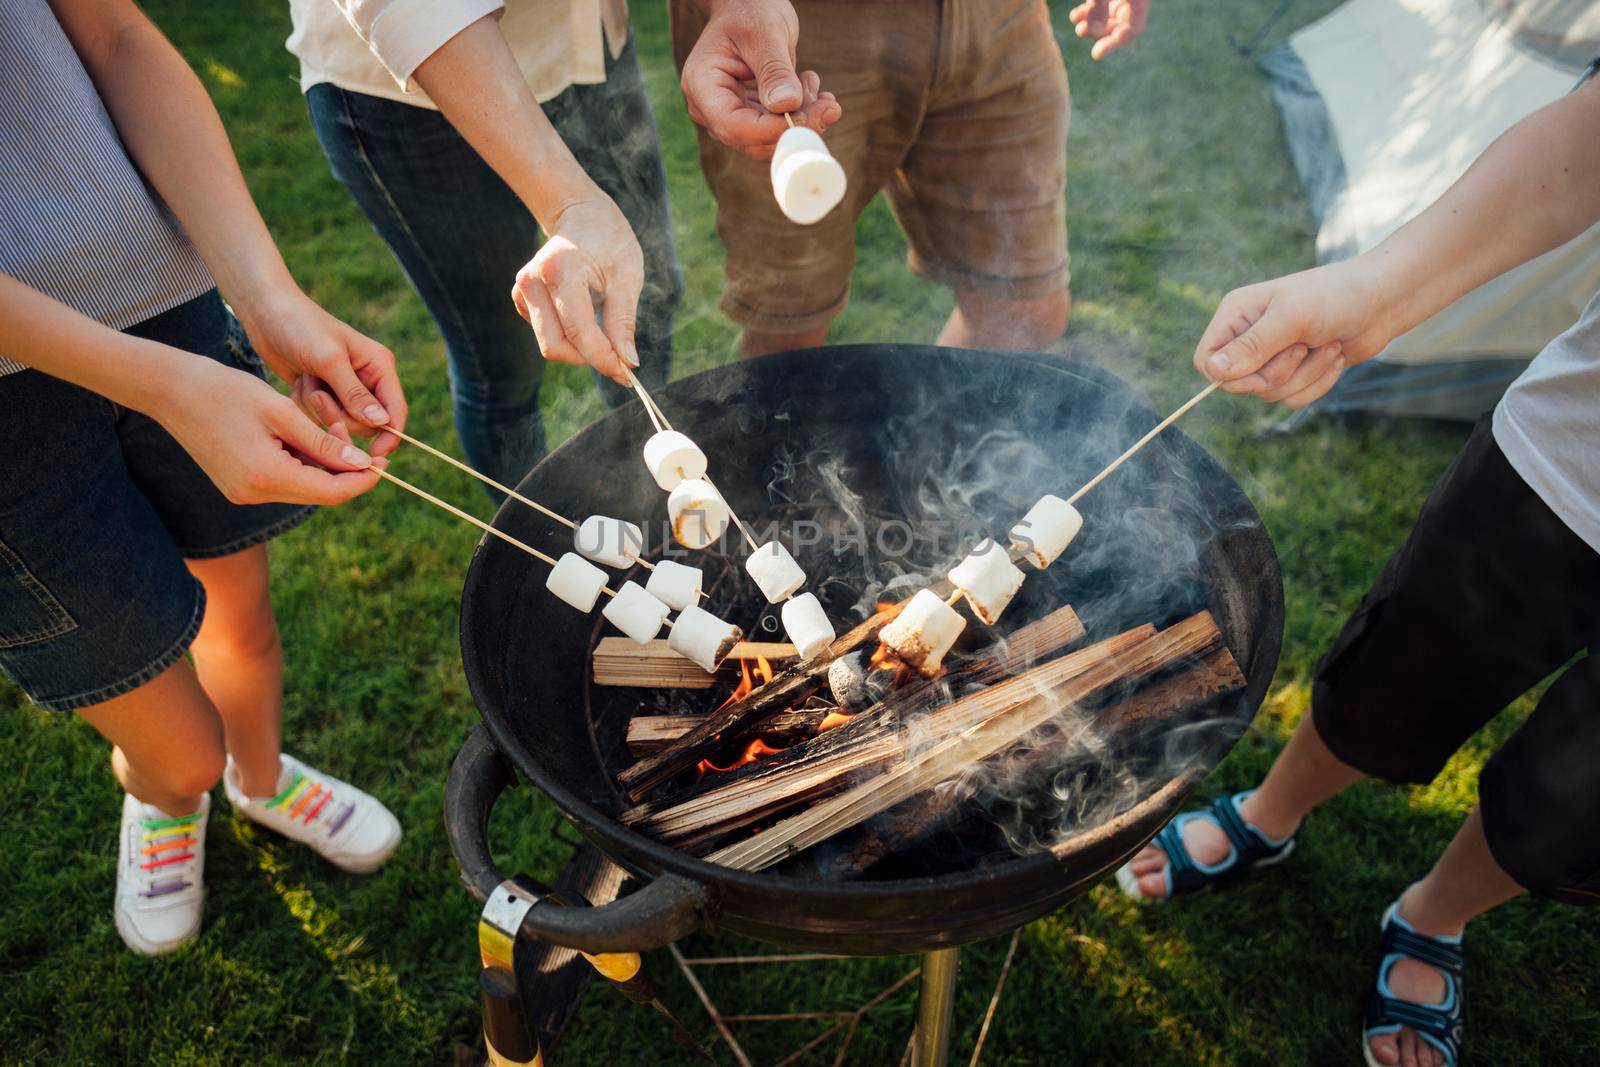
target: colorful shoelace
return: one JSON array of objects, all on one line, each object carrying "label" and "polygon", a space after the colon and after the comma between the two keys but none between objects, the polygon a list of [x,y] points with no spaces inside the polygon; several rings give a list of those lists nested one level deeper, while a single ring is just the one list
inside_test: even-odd
[{"label": "colorful shoelace", "polygon": [[150,873],[150,885],[139,893],[144,897],[156,897],[179,891],[193,884],[182,877],[164,880],[156,873],[172,866],[192,861],[196,855],[194,848],[198,843],[197,832],[201,815],[197,812],[186,816],[142,820],[144,845],[140,852],[145,859],[140,864],[140,868]]},{"label": "colorful shoelace", "polygon": [[[332,790],[295,769],[289,784],[266,804],[267,808],[285,811],[291,821],[299,819],[309,826],[326,811],[334,811]],[[343,827],[355,810],[354,802],[341,805],[326,826],[326,835],[332,837]]]}]

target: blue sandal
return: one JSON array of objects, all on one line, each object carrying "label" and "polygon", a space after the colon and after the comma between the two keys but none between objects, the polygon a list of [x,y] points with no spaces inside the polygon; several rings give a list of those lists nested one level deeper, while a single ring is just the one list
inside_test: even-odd
[{"label": "blue sandal", "polygon": [[[1374,1036],[1396,1032],[1408,1026],[1424,1041],[1444,1055],[1446,1067],[1455,1067],[1459,1062],[1464,1026],[1464,958],[1461,948],[1461,937],[1433,937],[1420,934],[1398,914],[1398,900],[1386,911],[1382,920],[1381,954],[1376,980],[1369,993],[1363,1015],[1362,1049],[1367,1067],[1384,1067],[1371,1052],[1370,1039]],[[1388,983],[1390,968],[1401,958],[1412,958],[1440,971],[1446,979],[1446,996],[1439,1004],[1418,1004],[1394,998]]]},{"label": "blue sandal", "polygon": [[[1126,895],[1143,904],[1201,892],[1215,885],[1253,870],[1281,862],[1293,851],[1294,835],[1281,839],[1271,838],[1241,816],[1238,806],[1255,791],[1248,790],[1218,798],[1209,810],[1188,812],[1178,815],[1152,840],[1165,854],[1168,861],[1163,871],[1166,893],[1165,897],[1147,897],[1139,890],[1138,879],[1125,863],[1116,873],[1118,884]],[[1182,830],[1188,822],[1197,819],[1211,819],[1222,829],[1230,844],[1229,854],[1215,864],[1201,864],[1190,855],[1182,839]]]}]

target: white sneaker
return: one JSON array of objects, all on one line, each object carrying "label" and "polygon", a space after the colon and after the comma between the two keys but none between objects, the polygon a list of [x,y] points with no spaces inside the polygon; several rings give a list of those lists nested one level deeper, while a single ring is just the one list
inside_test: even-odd
[{"label": "white sneaker", "polygon": [[400,823],[380,802],[361,790],[306,765],[285,753],[280,755],[282,768],[277,795],[255,799],[244,794],[238,783],[237,770],[230,756],[223,780],[225,792],[233,808],[247,818],[290,839],[308,846],[338,867],[357,874],[377,871],[397,847],[402,835]]},{"label": "white sneaker", "polygon": [[198,812],[176,818],[125,793],[122,813],[114,913],[116,927],[124,942],[134,951],[151,956],[172,951],[193,939],[200,929],[204,899],[205,834],[210,804],[209,795],[203,796]]}]

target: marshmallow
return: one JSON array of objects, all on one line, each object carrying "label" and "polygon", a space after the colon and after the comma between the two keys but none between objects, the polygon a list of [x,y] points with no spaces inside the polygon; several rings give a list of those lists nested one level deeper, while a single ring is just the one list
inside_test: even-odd
[{"label": "marshmallow", "polygon": [[846,172],[828,150],[821,136],[811,129],[796,126],[786,130],[780,137],[771,160],[771,179],[775,197],[784,215],[792,221],[804,225],[814,224],[828,214],[843,198],[847,185]]},{"label": "marshmallow", "polygon": [[683,565],[664,559],[656,563],[644,590],[671,609],[680,610],[698,603],[702,584],[702,573],[700,569]]},{"label": "marshmallow", "polygon": [[669,514],[675,539],[686,548],[701,550],[719,539],[731,520],[731,510],[718,492],[710,483],[700,479],[686,479],[678,484],[670,493],[668,501]]},{"label": "marshmallow", "polygon": [[1011,544],[1025,553],[1034,566],[1041,570],[1046,568],[1057,559],[1081,529],[1083,522],[1082,517],[1075,507],[1063,499],[1047,494],[1040,499],[1011,531]]},{"label": "marshmallow", "polygon": [[683,608],[670,628],[668,642],[672,650],[696,663],[708,672],[714,672],[719,664],[727,657],[742,637],[742,630],[693,605]]},{"label": "marshmallow", "polygon": [[986,539],[959,564],[947,573],[953,585],[962,592],[976,615],[986,624],[993,625],[1020,588],[1025,578],[1024,572],[1010,561],[1008,552],[992,539]]},{"label": "marshmallow", "polygon": [[608,576],[605,572],[575,553],[569,552],[564,554],[551,569],[545,586],[558,597],[580,611],[586,613],[592,610],[595,603],[606,584]]},{"label": "marshmallow", "polygon": [[811,593],[805,593],[784,602],[780,613],[785,632],[791,643],[795,645],[799,657],[802,661],[811,659],[826,650],[832,643],[835,637],[835,631],[817,597]]},{"label": "marshmallow", "polygon": [[687,436],[674,430],[662,430],[648,439],[643,450],[644,460],[654,479],[663,490],[670,492],[683,480],[701,478],[707,470],[707,459],[701,449]]},{"label": "marshmallow", "polygon": [[902,610],[896,619],[881,630],[879,639],[904,662],[926,676],[933,677],[939,672],[943,658],[965,626],[965,619],[932,591],[924,589],[918,592]]},{"label": "marshmallow", "polygon": [[611,567],[627,567],[636,562],[643,545],[644,535],[639,527],[623,520],[593,514],[585,519],[575,531],[574,540],[577,551],[585,557]]},{"label": "marshmallow", "polygon": [[754,550],[746,560],[745,568],[770,603],[776,604],[785,601],[804,584],[806,576],[802,569],[783,545],[775,540]]},{"label": "marshmallow", "polygon": [[643,645],[655,638],[664,623],[669,610],[667,606],[632,580],[624,583],[602,610],[602,615],[634,642]]}]

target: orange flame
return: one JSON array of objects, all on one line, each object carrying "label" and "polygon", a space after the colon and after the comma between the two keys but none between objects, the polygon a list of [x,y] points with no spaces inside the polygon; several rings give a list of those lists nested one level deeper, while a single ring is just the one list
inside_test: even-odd
[{"label": "orange flame", "polygon": [[709,759],[704,759],[699,762],[698,769],[702,774],[710,772],[725,773],[754,762],[762,757],[775,754],[781,750],[771,746],[761,739],[757,738],[749,743],[739,758],[724,766],[715,764]]},{"label": "orange flame", "polygon": [[852,719],[854,715],[835,711],[825,716],[817,728],[819,733],[844,725]]}]

